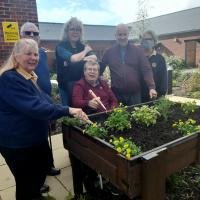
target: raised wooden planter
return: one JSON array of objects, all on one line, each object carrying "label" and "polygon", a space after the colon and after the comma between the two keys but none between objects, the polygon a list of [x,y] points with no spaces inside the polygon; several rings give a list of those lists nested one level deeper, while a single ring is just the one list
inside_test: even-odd
[{"label": "raised wooden planter", "polygon": [[[63,124],[62,127],[64,147],[68,150],[75,156],[90,167],[95,170],[108,180],[121,191],[125,193],[130,198],[141,196],[143,200],[165,200],[165,180],[167,176],[188,166],[193,163],[200,162],[200,142],[199,137],[200,133],[195,133],[189,136],[183,137],[166,144],[153,149],[138,156],[134,157],[129,160],[122,156],[117,154],[110,144],[98,138],[93,138],[83,134],[79,128],[75,127],[69,127]],[[104,118],[105,114],[101,113],[92,117],[96,118]]]}]

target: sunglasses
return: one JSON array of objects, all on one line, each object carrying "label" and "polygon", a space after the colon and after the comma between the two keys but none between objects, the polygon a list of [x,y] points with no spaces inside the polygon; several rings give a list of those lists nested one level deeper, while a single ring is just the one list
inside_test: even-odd
[{"label": "sunglasses", "polygon": [[39,32],[25,31],[24,30],[24,34],[27,36],[39,36]]}]

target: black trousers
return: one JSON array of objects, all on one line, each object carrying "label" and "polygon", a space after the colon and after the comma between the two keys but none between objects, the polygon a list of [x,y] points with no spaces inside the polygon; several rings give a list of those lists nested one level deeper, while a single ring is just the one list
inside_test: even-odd
[{"label": "black trousers", "polygon": [[26,148],[11,148],[1,147],[0,145],[0,152],[4,158],[12,173],[15,179],[16,185],[16,200],[29,200],[36,199],[41,196],[40,191],[41,186],[44,184],[49,167],[52,159],[49,155],[51,154],[49,146],[48,141],[46,141],[43,143],[32,147]]}]

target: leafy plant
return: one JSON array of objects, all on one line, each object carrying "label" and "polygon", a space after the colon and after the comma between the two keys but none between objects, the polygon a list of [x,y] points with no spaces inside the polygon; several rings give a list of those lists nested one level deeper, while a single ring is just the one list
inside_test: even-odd
[{"label": "leafy plant", "polygon": [[93,137],[104,138],[107,136],[107,130],[104,128],[100,126],[102,125],[95,123],[91,124],[87,124],[84,130],[83,129],[83,133]]},{"label": "leafy plant", "polygon": [[181,106],[182,109],[184,113],[185,111],[185,115],[186,113],[187,115],[191,113],[194,113],[197,108],[196,103],[195,101],[193,101],[191,102],[182,103]]},{"label": "leafy plant", "polygon": [[194,125],[196,124],[196,121],[192,119],[188,119],[188,120],[184,122],[180,119],[179,121],[174,123],[172,126],[172,127],[177,129],[178,131],[184,135],[189,135],[199,130],[200,130],[200,125],[196,126],[198,125]]},{"label": "leafy plant", "polygon": [[155,103],[155,106],[160,114],[161,114],[161,117],[162,115],[165,121],[167,120],[170,113],[170,109],[174,104],[173,102],[168,100],[167,98],[163,97],[159,99],[159,101]]},{"label": "leafy plant", "polygon": [[85,126],[86,123],[83,121],[77,118],[68,117],[64,117],[63,119],[63,123],[68,126],[74,126],[81,127]]},{"label": "leafy plant", "polygon": [[141,153],[141,148],[136,145],[135,143],[128,139],[124,139],[123,137],[116,138],[118,137],[113,137],[113,138],[109,140],[109,143],[113,145],[114,145],[114,147],[118,153],[123,155],[128,159],[129,159],[133,156],[135,156]]},{"label": "leafy plant", "polygon": [[119,108],[115,108],[107,119],[104,123],[106,127],[112,131],[122,131],[126,129],[130,129],[131,128],[130,115],[127,111],[127,106],[123,106],[121,103]]},{"label": "leafy plant", "polygon": [[144,105],[140,107],[135,107],[133,112],[132,110],[131,115],[133,119],[134,119],[136,123],[142,125],[147,126],[147,127],[151,125],[156,124],[157,119],[160,115],[160,113],[159,113],[157,108],[152,106],[153,107],[149,107],[148,105]]}]

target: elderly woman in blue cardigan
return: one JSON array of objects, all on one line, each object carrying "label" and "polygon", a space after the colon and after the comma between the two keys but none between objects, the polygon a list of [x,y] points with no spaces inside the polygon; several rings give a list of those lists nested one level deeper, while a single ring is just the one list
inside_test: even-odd
[{"label": "elderly woman in blue cardigan", "polygon": [[15,178],[16,184],[16,200],[23,200],[42,199],[40,192],[40,188],[44,183],[49,166],[49,151],[50,151],[47,138],[48,136],[48,121],[50,120],[59,118],[63,116],[71,115],[86,121],[88,120],[87,115],[80,109],[65,106],[50,104],[45,94],[40,89],[37,84],[37,77],[34,71],[39,59],[38,54],[38,45],[33,39],[21,39],[17,41],[9,58],[5,65],[0,68],[0,151]]}]

